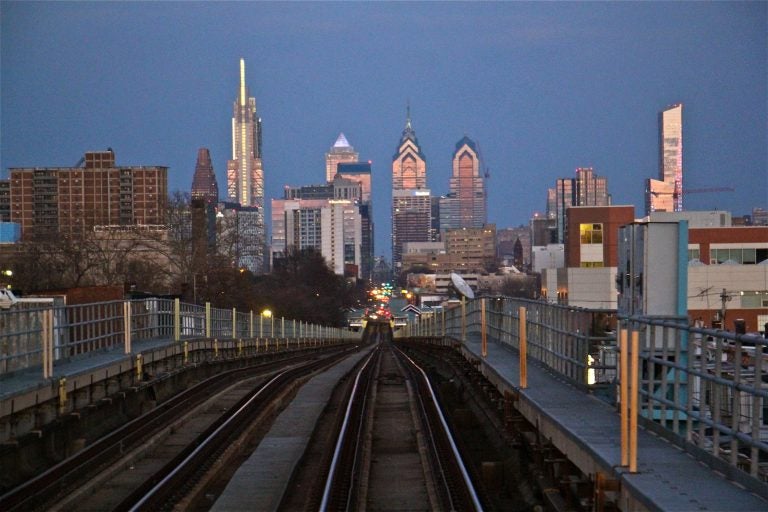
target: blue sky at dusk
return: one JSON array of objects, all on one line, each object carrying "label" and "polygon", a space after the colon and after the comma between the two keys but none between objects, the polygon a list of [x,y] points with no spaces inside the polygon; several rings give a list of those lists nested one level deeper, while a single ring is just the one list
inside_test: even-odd
[{"label": "blue sky at dusk", "polygon": [[642,215],[644,178],[658,176],[658,112],[669,104],[684,103],[684,186],[689,189],[732,186],[737,192],[686,195],[685,209],[724,209],[743,215],[756,206],[768,208],[768,2],[736,2],[495,2],[491,3],[333,2],[0,2],[0,7],[0,167],[3,177],[10,166],[73,166],[87,150],[115,149],[118,165],[168,165],[170,190],[190,190],[198,147],[210,148],[221,191],[225,190],[226,159],[231,158],[231,116],[238,85],[239,57],[246,59],[247,82],[263,122],[263,151],[267,199],[281,197],[283,185],[320,184],[324,179],[324,155],[342,131],[364,160],[373,160],[376,254],[390,256],[391,161],[405,123],[406,103],[410,100],[413,125],[427,159],[428,185],[435,194],[447,193],[454,144],[466,134],[478,142],[489,171],[489,221],[502,228],[526,223],[534,211],[545,211],[546,190],[559,177],[573,176],[577,167],[590,166],[607,179],[614,204],[634,204]]}]

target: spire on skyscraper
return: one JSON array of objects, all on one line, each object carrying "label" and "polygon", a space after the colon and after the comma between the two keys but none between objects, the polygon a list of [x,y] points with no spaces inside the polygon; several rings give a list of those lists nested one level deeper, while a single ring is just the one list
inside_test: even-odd
[{"label": "spire on skyscraper", "polygon": [[340,133],[336,141],[333,146],[335,148],[351,148],[350,144],[343,133],[344,132]]},{"label": "spire on skyscraper", "polygon": [[218,187],[210,155],[208,148],[200,148],[198,152],[192,186],[191,197],[194,199],[203,199],[208,203],[218,203]]}]

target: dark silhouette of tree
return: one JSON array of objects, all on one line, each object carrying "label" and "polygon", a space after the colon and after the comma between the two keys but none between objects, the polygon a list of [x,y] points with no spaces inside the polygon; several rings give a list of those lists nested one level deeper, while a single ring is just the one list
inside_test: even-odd
[{"label": "dark silhouette of tree", "polygon": [[271,310],[275,316],[289,318],[318,324],[339,326],[344,324],[344,309],[355,305],[360,294],[359,288],[331,270],[320,253],[312,248],[300,249],[289,247],[281,258],[275,262],[272,274],[255,277],[254,311]]}]

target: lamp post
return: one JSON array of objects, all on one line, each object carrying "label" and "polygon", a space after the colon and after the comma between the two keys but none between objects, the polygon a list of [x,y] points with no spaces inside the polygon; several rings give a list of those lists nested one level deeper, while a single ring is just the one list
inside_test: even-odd
[{"label": "lamp post", "polygon": [[[260,337],[263,337],[263,321],[264,317],[272,319],[273,317],[272,311],[270,309],[266,309],[261,312],[260,318],[259,329]],[[270,330],[270,335],[272,335],[272,333]]]}]

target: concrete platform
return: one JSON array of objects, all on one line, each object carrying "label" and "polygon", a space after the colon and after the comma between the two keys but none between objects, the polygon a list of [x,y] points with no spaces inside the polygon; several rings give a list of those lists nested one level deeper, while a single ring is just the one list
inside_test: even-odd
[{"label": "concrete platform", "polygon": [[277,510],[293,473],[305,450],[318,420],[340,378],[347,373],[372,350],[373,346],[368,347],[345,359],[327,371],[316,376],[303,385],[295,398],[279,416],[268,433],[248,460],[237,470],[222,494],[215,502],[211,510],[221,512],[248,511],[268,511]]},{"label": "concrete platform", "polygon": [[499,387],[512,390],[519,395],[519,409],[534,426],[586,474],[595,475],[598,471],[621,482],[621,510],[706,511],[768,511],[768,501],[727,479],[673,444],[641,428],[638,435],[638,473],[631,474],[621,466],[620,435],[620,417],[616,408],[572,385],[529,360],[528,369],[528,388],[519,390],[519,358],[517,352],[494,342],[487,342],[487,357],[483,358],[479,336],[468,339],[463,348],[466,355],[480,362],[482,372]]},{"label": "concrete platform", "polygon": [[90,353],[67,360],[56,361],[53,368],[53,377],[43,379],[42,368],[38,366],[17,372],[0,379],[0,418],[57,398],[60,379],[66,378],[66,392],[71,392],[93,382],[98,382],[123,373],[134,367],[136,354],[141,353],[146,361],[154,360],[158,350],[168,355],[182,351],[181,344],[170,340],[145,340],[133,344],[133,354],[125,354],[122,347]]}]

